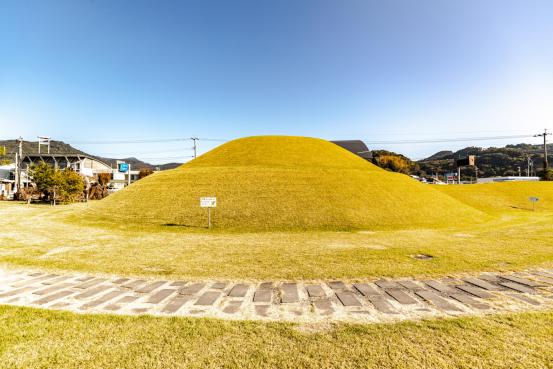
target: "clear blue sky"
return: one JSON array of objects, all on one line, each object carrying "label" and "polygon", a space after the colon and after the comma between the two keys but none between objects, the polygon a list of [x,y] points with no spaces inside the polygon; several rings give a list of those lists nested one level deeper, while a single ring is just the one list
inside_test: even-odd
[{"label": "clear blue sky", "polygon": [[[339,0],[215,1],[1,0],[0,5],[0,137],[34,139],[38,135],[48,135],[67,142],[200,136],[226,139],[250,135],[271,134],[305,135],[333,139],[393,140],[523,134],[553,127],[553,2],[548,0],[378,1]],[[175,143],[112,146],[80,144],[76,146],[95,154],[166,158],[186,154],[178,149],[189,144]],[[370,145],[391,149],[419,159],[438,150],[461,148],[471,143],[436,143],[403,145]],[[475,146],[504,145],[510,141],[475,142]],[[202,151],[212,147],[214,143],[202,143]]]}]

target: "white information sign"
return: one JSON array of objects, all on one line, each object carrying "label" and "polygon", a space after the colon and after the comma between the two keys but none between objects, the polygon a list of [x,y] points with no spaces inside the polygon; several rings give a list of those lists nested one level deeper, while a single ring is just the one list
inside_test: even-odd
[{"label": "white information sign", "polygon": [[216,197],[201,197],[200,200],[200,207],[205,208],[215,208],[217,204],[217,200]]},{"label": "white information sign", "polygon": [[532,202],[532,210],[535,211],[535,206],[536,202],[540,201],[538,197],[529,197],[529,201]]}]

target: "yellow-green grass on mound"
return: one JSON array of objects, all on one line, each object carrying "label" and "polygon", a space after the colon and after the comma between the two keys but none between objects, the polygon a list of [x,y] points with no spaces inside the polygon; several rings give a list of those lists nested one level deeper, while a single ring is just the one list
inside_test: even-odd
[{"label": "yellow-green grass on mound", "polygon": [[235,140],[219,147],[193,161],[175,169],[154,174],[93,205],[85,218],[91,221],[115,222],[126,226],[140,224],[173,225],[201,229],[207,225],[207,210],[199,207],[199,198],[205,196],[216,196],[218,203],[213,215],[214,228],[226,230],[328,230],[394,228],[436,227],[453,224],[461,219],[475,223],[487,219],[487,215],[448,196],[430,186],[426,186],[404,175],[385,171],[328,141],[303,137],[263,136]]},{"label": "yellow-green grass on mound", "polygon": [[96,315],[80,315],[62,312],[0,306],[0,367],[5,368],[81,368],[159,368],[354,368],[402,369],[425,368],[509,368],[532,369],[552,367],[553,358],[553,313],[549,312],[500,315],[481,318],[463,318],[444,320],[372,325],[337,325],[302,326],[280,323],[238,322],[204,319],[162,318],[149,316],[131,317]]},{"label": "yellow-green grass on mound", "polygon": [[487,213],[492,214],[504,213],[511,210],[521,210],[525,211],[534,209],[529,199],[531,197],[538,197],[539,201],[535,204],[536,211],[549,211],[553,210],[553,182],[505,182],[500,183],[465,185],[437,186],[438,190],[454,198],[467,205]]}]

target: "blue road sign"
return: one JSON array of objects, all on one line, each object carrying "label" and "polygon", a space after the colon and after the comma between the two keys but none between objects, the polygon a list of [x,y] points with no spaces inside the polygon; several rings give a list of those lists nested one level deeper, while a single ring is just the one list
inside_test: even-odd
[{"label": "blue road sign", "polygon": [[129,164],[125,163],[119,163],[118,166],[118,171],[122,173],[124,173],[128,172],[129,168]]}]

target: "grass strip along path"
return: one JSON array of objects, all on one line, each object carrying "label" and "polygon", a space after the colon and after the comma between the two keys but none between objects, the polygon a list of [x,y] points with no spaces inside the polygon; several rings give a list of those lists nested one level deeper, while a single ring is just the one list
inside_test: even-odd
[{"label": "grass strip along path", "polygon": [[388,325],[336,325],[304,326],[282,323],[235,322],[205,319],[191,319],[81,315],[71,313],[0,306],[0,363],[3,368],[163,368],[313,368],[330,367],[353,368],[547,368],[553,361],[553,313],[523,313],[480,318],[460,318],[444,320],[400,323]]}]

